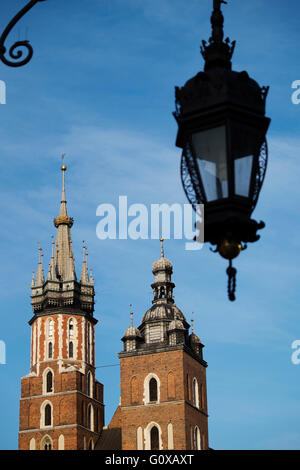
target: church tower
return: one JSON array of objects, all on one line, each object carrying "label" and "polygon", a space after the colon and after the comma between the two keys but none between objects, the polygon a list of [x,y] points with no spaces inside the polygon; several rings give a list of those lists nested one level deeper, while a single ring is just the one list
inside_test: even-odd
[{"label": "church tower", "polygon": [[62,195],[59,216],[53,220],[57,231],[56,243],[52,242],[52,254],[47,276],[44,275],[42,250],[39,246],[39,259],[37,272],[31,282],[33,316],[29,322],[31,329],[31,356],[30,373],[21,379],[19,450],[74,450],[93,449],[104,423],[103,386],[95,379],[95,334],[94,329],[97,322],[93,315],[94,309],[94,278],[88,273],[86,246],[83,247],[83,261],[80,281],[76,275],[71,236],[72,218],[68,216],[65,191],[65,174],[67,167],[62,165]]},{"label": "church tower", "polygon": [[134,327],[131,313],[131,324],[123,336],[124,350],[119,353],[121,374],[121,400],[109,426],[104,430],[96,448],[104,450],[107,442],[114,445],[113,449],[134,450],[192,450],[208,449],[208,427],[206,373],[207,364],[204,360],[202,352],[204,346],[192,328],[191,335],[189,332],[190,326],[181,310],[174,304],[173,291],[175,286],[172,280],[173,264],[164,257],[163,239],[161,239],[161,257],[153,263],[152,270],[154,277],[152,306],[145,314],[139,327]]}]

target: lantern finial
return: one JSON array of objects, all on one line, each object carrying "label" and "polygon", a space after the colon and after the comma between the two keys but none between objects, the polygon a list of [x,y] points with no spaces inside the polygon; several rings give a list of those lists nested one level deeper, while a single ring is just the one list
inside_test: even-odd
[{"label": "lantern finial", "polygon": [[223,41],[224,35],[223,24],[224,26],[224,19],[221,8],[221,4],[227,4],[227,2],[223,0],[214,0],[213,5],[213,11],[211,16],[212,34],[209,40],[209,45],[206,41],[202,41],[201,53],[205,61],[205,71],[214,66],[221,66],[231,70],[231,60],[235,46],[235,40],[231,44],[229,38]]}]

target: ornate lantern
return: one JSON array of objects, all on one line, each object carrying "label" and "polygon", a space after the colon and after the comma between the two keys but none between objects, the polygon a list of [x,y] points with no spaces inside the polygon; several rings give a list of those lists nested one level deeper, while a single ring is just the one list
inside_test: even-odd
[{"label": "ornate lantern", "polygon": [[228,292],[230,300],[235,300],[236,269],[232,267],[232,260],[246,247],[248,242],[256,242],[260,237],[255,233],[266,225],[262,222],[258,223],[250,217],[255,207],[264,179],[267,163],[267,145],[265,137],[270,121],[265,115],[265,105],[268,87],[260,87],[245,71],[239,72],[232,71],[231,60],[235,46],[235,41],[231,43],[228,37],[224,42],[223,24],[224,20],[221,7],[222,0],[214,0],[214,9],[211,17],[212,35],[208,44],[202,40],[201,52],[205,62],[204,70],[188,81],[182,88],[176,87],[176,110],[174,114],[178,127],[176,145],[182,149],[181,171],[182,183],[188,199],[195,209],[197,204],[204,204],[204,241],[216,246],[214,251],[229,260],[228,277]]}]

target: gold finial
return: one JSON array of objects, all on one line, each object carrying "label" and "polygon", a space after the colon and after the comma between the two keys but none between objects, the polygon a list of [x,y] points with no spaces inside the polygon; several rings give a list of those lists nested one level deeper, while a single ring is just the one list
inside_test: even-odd
[{"label": "gold finial", "polygon": [[62,163],[61,169],[62,171],[66,171],[67,169],[67,167],[64,163],[64,159],[66,154],[65,153],[61,155],[63,156],[61,157],[62,159],[63,165]]},{"label": "gold finial", "polygon": [[162,236],[162,228],[159,228],[160,233],[161,235],[160,239],[161,245],[161,257],[164,258],[164,249],[163,245],[164,239]]}]

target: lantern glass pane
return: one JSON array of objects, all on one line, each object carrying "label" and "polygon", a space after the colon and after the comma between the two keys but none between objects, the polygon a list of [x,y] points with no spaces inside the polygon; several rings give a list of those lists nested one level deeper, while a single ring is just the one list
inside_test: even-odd
[{"label": "lantern glass pane", "polygon": [[228,197],[228,177],[226,151],[226,130],[225,126],[220,126],[215,128],[195,133],[192,137],[192,143],[195,157],[196,157],[206,196],[207,202]]},{"label": "lantern glass pane", "polygon": [[262,143],[262,136],[260,131],[250,126],[232,121],[230,125],[231,141],[231,157],[234,161],[234,191],[236,195],[242,196],[248,198],[250,197],[251,189],[251,185],[252,169],[259,156],[260,147]]},{"label": "lantern glass pane", "polygon": [[253,155],[249,155],[242,158],[237,159],[234,161],[235,179],[235,194],[242,196],[249,197],[250,184],[252,168],[253,160]]}]

